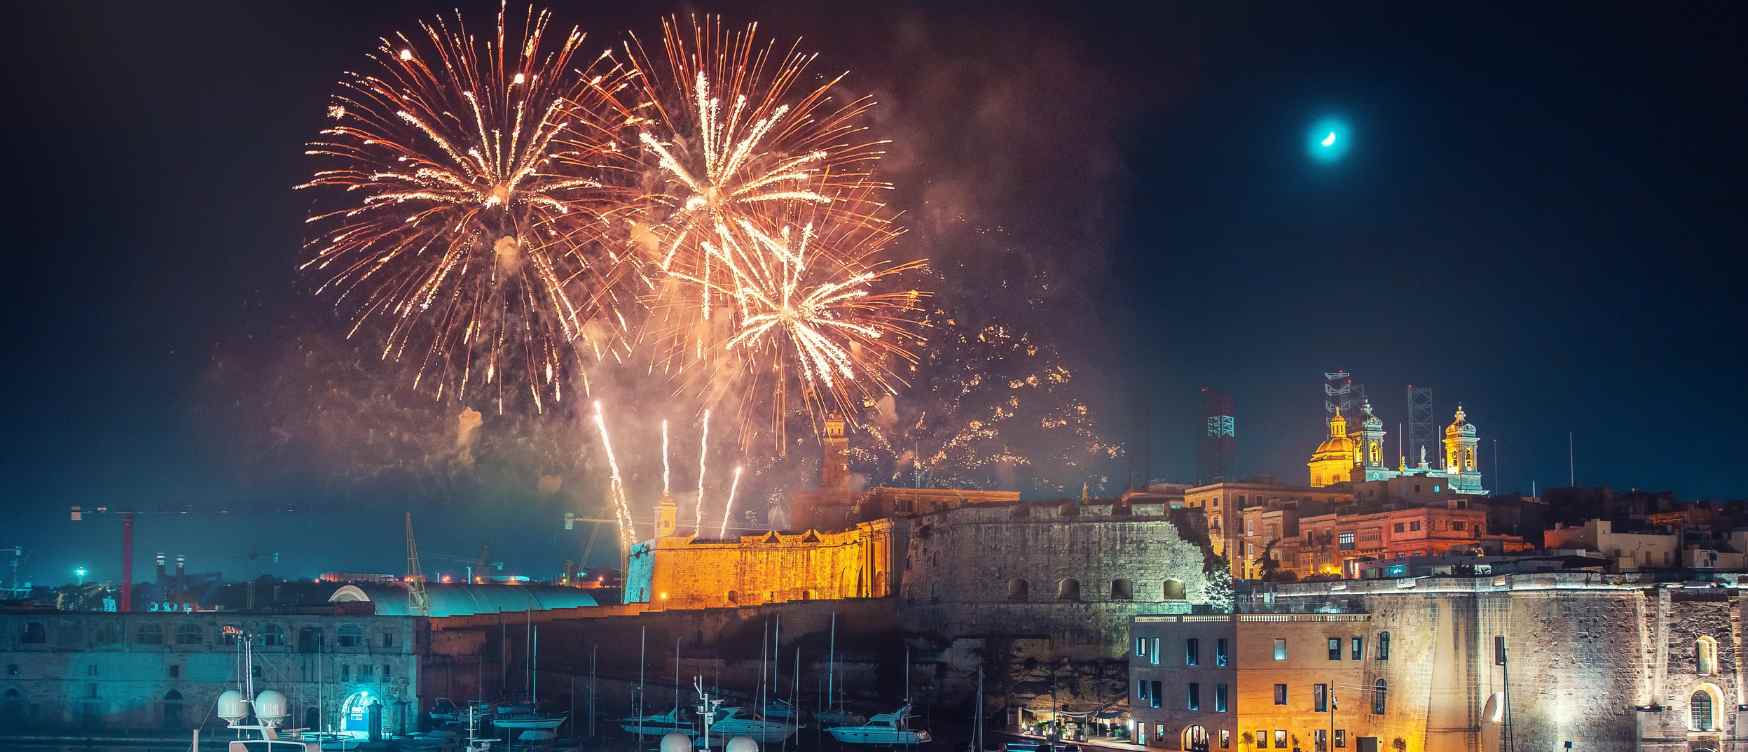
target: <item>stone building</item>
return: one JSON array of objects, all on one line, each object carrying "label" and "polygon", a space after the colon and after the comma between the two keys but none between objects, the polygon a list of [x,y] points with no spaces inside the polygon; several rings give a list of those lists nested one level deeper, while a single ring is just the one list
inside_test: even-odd
[{"label": "stone building", "polygon": [[[1748,750],[1748,738],[1737,719],[1744,702],[1739,654],[1744,596],[1736,575],[1711,575],[1706,580],[1662,583],[1646,575],[1539,574],[1282,585],[1240,600],[1240,614],[1197,621],[1140,615],[1133,626],[1129,698],[1137,723],[1149,723],[1148,745],[1169,749],[1277,749],[1415,752],[1515,752],[1519,750]],[[1231,640],[1230,666],[1185,665],[1189,639],[1211,652],[1208,640]],[[1217,711],[1214,693],[1229,685],[1229,704]],[[1191,703],[1190,683],[1198,684],[1199,702]]]},{"label": "stone building", "polygon": [[285,727],[322,727],[367,732],[371,705],[379,704],[384,730],[417,729],[419,710],[420,656],[428,639],[427,619],[408,617],[384,617],[332,608],[297,613],[255,612],[137,613],[0,611],[0,727],[13,734],[23,730],[64,731],[101,729],[132,732],[153,731],[183,739],[200,724],[223,724],[212,714],[219,692],[236,687],[239,658],[237,639],[226,627],[240,628],[253,636],[255,687],[285,693],[292,713]]},{"label": "stone building", "polygon": [[1457,494],[1486,495],[1479,467],[1477,449],[1479,441],[1476,427],[1467,421],[1466,411],[1459,405],[1450,424],[1445,428],[1440,461],[1437,466],[1430,465],[1425,446],[1414,449],[1418,454],[1416,464],[1411,465],[1406,453],[1399,455],[1396,467],[1390,467],[1384,454],[1387,433],[1382,420],[1375,415],[1368,400],[1361,403],[1362,417],[1353,429],[1337,407],[1328,420],[1329,435],[1315,449],[1307,463],[1309,483],[1313,488],[1391,479],[1406,476],[1419,476],[1434,480]]},{"label": "stone building", "polygon": [[639,547],[635,557],[649,562],[634,561],[633,571],[646,573],[648,584],[628,583],[627,602],[647,602],[652,609],[716,608],[798,601],[883,597],[891,593],[892,521],[881,519],[834,531],[763,532],[736,536],[727,540],[678,534],[673,530]]}]

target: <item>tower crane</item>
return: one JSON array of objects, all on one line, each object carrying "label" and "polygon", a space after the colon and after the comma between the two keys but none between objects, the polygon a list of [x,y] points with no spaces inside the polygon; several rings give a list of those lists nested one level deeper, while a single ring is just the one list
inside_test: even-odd
[{"label": "tower crane", "polygon": [[428,617],[430,613],[428,597],[416,547],[411,512],[405,512],[405,542],[408,562],[406,580],[412,610],[419,615]]}]

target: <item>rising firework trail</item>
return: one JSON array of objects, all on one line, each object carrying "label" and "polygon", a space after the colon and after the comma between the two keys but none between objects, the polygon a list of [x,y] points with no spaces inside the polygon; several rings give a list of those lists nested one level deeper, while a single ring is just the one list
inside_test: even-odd
[{"label": "rising firework trail", "polygon": [[603,449],[609,462],[610,476],[610,497],[614,504],[619,526],[622,555],[630,550],[636,541],[635,529],[619,468],[612,447],[604,417],[602,403],[598,400],[593,403],[594,410],[593,418],[600,437]]},{"label": "rising firework trail", "polygon": [[698,480],[698,493],[695,505],[695,531],[702,531],[702,513],[704,498],[704,487],[707,465],[706,465],[709,435],[710,411],[707,407],[703,412],[700,445]]},{"label": "rising firework trail", "polygon": [[728,523],[732,509],[742,471],[742,466],[735,466],[733,476],[727,501],[725,505],[721,525],[719,529],[719,538],[725,538]]},{"label": "rising firework trail", "polygon": [[622,255],[611,250],[604,236],[631,204],[629,149],[618,141],[629,114],[616,95],[635,73],[610,53],[584,60],[582,32],[574,27],[554,46],[547,43],[549,12],[530,9],[515,33],[500,6],[495,33],[479,41],[459,15],[421,23],[417,32],[382,38],[365,71],[345,73],[326,110],[332,121],[305,150],[320,166],[300,188],[315,192],[303,269],[319,281],[318,294],[333,294],[336,311],[351,321],[349,337],[368,327],[383,330],[379,358],[411,366],[414,389],[430,384],[436,396],[464,399],[481,387],[502,413],[505,399],[525,391],[537,412],[562,397],[567,373],[579,353],[602,353],[585,328],[593,318],[620,319]]},{"label": "rising firework trail", "polygon": [[670,496],[670,471],[668,450],[669,446],[668,421],[664,418],[661,422],[662,479],[664,498]]}]

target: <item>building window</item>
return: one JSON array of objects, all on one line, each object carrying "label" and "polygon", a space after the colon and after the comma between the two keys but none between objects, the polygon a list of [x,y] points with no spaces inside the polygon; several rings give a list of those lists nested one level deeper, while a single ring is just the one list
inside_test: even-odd
[{"label": "building window", "polygon": [[1328,660],[1333,661],[1337,661],[1341,660],[1342,654],[1342,647],[1340,638],[1331,637],[1327,641],[1327,652]]},{"label": "building window", "polygon": [[1149,697],[1148,690],[1148,681],[1143,679],[1137,680],[1136,691],[1137,700],[1139,700],[1138,704],[1144,704]]},{"label": "building window", "polygon": [[1133,592],[1131,580],[1120,578],[1112,581],[1110,595],[1112,600],[1127,601],[1133,599]]},{"label": "building window", "polygon": [[298,651],[304,653],[314,653],[321,652],[325,639],[324,631],[319,627],[306,626],[299,629]]},{"label": "building window", "polygon": [[1215,658],[1217,667],[1226,667],[1228,664],[1228,644],[1226,638],[1217,638],[1216,643],[1216,653]]},{"label": "building window", "polygon": [[373,665],[369,664],[363,664],[359,666],[359,677],[361,681],[368,681],[372,678],[374,669]]},{"label": "building window", "polygon": [[1381,678],[1376,681],[1373,689],[1373,693],[1371,709],[1373,714],[1383,715],[1386,711],[1387,701],[1387,684],[1385,680]]},{"label": "building window", "polygon": [[136,630],[135,643],[142,645],[162,645],[164,641],[163,628],[161,624],[153,623],[147,623],[142,625]]},{"label": "building window", "polygon": [[1274,705],[1287,705],[1288,686],[1284,683],[1276,683],[1274,686]]},{"label": "building window", "polygon": [[1342,532],[1337,535],[1338,545],[1341,550],[1354,550],[1356,546],[1355,532]]},{"label": "building window", "polygon": [[45,624],[41,622],[26,622],[22,631],[21,642],[24,644],[43,644],[47,642],[47,632]]},{"label": "building window", "polygon": [[381,678],[385,683],[391,679],[391,664],[382,664],[381,669]]},{"label": "building window", "polygon": [[351,681],[351,664],[341,664],[341,680],[343,683]]},{"label": "building window", "polygon": [[1360,636],[1353,636],[1350,641],[1351,647],[1350,656],[1352,660],[1362,660],[1364,655],[1364,639]]},{"label": "building window", "polygon": [[1328,748],[1328,736],[1327,729],[1320,728],[1315,730],[1314,735],[1314,749],[1318,752],[1327,752]]},{"label": "building window", "polygon": [[1465,523],[1462,521],[1454,520],[1450,522],[1451,530],[1456,531],[1460,531],[1464,530]]},{"label": "building window", "polygon": [[1081,599],[1080,590],[1080,584],[1077,579],[1069,578],[1065,578],[1059,582],[1057,596],[1057,600],[1062,601],[1078,601]]},{"label": "building window", "polygon": [[1138,657],[1145,657],[1147,654],[1147,638],[1143,637],[1136,637],[1135,646],[1135,655]]},{"label": "building window", "polygon": [[1162,681],[1155,680],[1150,682],[1150,707],[1155,708],[1161,707],[1162,697]]},{"label": "building window", "polygon": [[1717,642],[1709,636],[1701,636],[1696,641],[1696,672],[1701,675],[1714,675],[1717,670]]},{"label": "building window", "polygon": [[1378,641],[1378,650],[1377,659],[1381,661],[1388,660],[1390,653],[1390,634],[1387,630],[1380,633]]},{"label": "building window", "polygon": [[1186,595],[1185,584],[1182,580],[1174,579],[1166,579],[1163,585],[1163,599],[1169,601],[1186,600]]},{"label": "building window", "polygon": [[1505,665],[1507,660],[1506,645],[1504,635],[1496,635],[1494,639],[1494,661],[1495,665]]},{"label": "building window", "polygon": [[1320,713],[1328,711],[1328,685],[1320,683],[1314,685],[1314,695],[1313,699],[1314,711]]},{"label": "building window", "polygon": [[1694,692],[1690,699],[1692,730],[1696,731],[1707,732],[1716,730],[1717,726],[1714,715],[1714,705],[1712,696],[1706,691],[1702,689]]},{"label": "building window", "polygon": [[1227,712],[1228,708],[1228,685],[1224,683],[1217,683],[1215,687],[1214,704],[1214,711],[1222,713]]},{"label": "building window", "polygon": [[1009,579],[1007,593],[1007,600],[1011,602],[1026,602],[1029,598],[1029,584],[1026,580],[1019,578]]},{"label": "building window", "polygon": [[392,631],[385,630],[382,634],[382,640],[381,644],[383,648],[394,648],[394,635]]},{"label": "building window", "polygon": [[1151,637],[1150,653],[1149,657],[1150,661],[1153,665],[1159,665],[1161,653],[1160,646],[1160,637]]},{"label": "building window", "polygon": [[267,647],[283,647],[286,643],[286,633],[282,625],[275,624],[267,624],[262,626],[262,644]]},{"label": "building window", "polygon": [[1186,703],[1186,709],[1190,711],[1199,711],[1200,705],[1199,683],[1192,682],[1187,684]]},{"label": "building window", "polygon": [[1336,729],[1334,732],[1334,746],[1337,748],[1345,748],[1346,744],[1346,733],[1345,729]]},{"label": "building window", "polygon": [[344,648],[353,648],[360,647],[363,642],[363,633],[362,629],[355,625],[341,625],[338,629],[338,646]]},{"label": "building window", "polygon": [[1393,524],[1393,532],[1398,533],[1403,533],[1405,530],[1405,523],[1398,522]]},{"label": "building window", "polygon": [[204,641],[204,636],[202,630],[199,625],[186,623],[178,626],[176,632],[176,645],[201,645]]},{"label": "building window", "polygon": [[1286,640],[1282,638],[1275,638],[1273,641],[1273,659],[1277,661],[1282,661],[1287,659],[1287,647]]},{"label": "building window", "polygon": [[168,676],[173,679],[180,678],[181,672],[181,666],[178,664],[170,664],[168,667]]},{"label": "building window", "polygon": [[1255,740],[1256,746],[1260,749],[1264,749],[1268,748],[1268,731],[1265,729],[1259,729],[1255,735]]},{"label": "building window", "polygon": [[1287,749],[1287,732],[1283,729],[1276,729],[1274,732],[1274,746],[1278,749]]},{"label": "building window", "polygon": [[1410,522],[1410,531],[1421,531],[1421,522],[1417,520]]},{"label": "building window", "polygon": [[1231,745],[1231,731],[1227,729],[1221,729],[1219,733],[1220,743],[1220,747],[1223,749],[1229,749]]},{"label": "building window", "polygon": [[1185,666],[1195,666],[1199,665],[1199,639],[1195,638],[1188,638],[1185,642]]}]

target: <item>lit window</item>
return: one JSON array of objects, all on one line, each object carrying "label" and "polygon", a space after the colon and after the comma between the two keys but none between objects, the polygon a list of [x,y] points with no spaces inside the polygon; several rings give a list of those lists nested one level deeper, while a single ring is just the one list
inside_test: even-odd
[{"label": "lit window", "polygon": [[1229,695],[1228,685],[1223,683],[1219,683],[1215,685],[1214,706],[1214,711],[1222,713],[1227,712]]},{"label": "lit window", "polygon": [[1276,729],[1274,732],[1274,746],[1278,749],[1283,749],[1287,748],[1287,732],[1283,729]]},{"label": "lit window", "polygon": [[1341,660],[1342,654],[1342,646],[1340,638],[1332,637],[1327,639],[1327,652],[1328,660],[1333,661],[1337,661]]},{"label": "lit window", "polygon": [[1161,652],[1160,647],[1160,637],[1152,637],[1149,654],[1151,663],[1155,665],[1159,665]]},{"label": "lit window", "polygon": [[1690,699],[1690,706],[1692,725],[1692,731],[1712,731],[1716,729],[1713,700],[1710,694],[1704,690],[1700,690],[1693,693]]},{"label": "lit window", "polygon": [[1360,636],[1353,636],[1350,641],[1351,647],[1350,656],[1352,660],[1362,660],[1364,655],[1364,638]]},{"label": "lit window", "polygon": [[1327,729],[1320,728],[1315,730],[1314,735],[1314,749],[1318,752],[1325,752],[1328,748],[1328,734]]},{"label": "lit window", "polygon": [[1231,745],[1231,730],[1223,729],[1219,731],[1220,743],[1220,747],[1223,749],[1229,749]]},{"label": "lit window", "polygon": [[1273,657],[1275,661],[1287,660],[1287,647],[1286,640],[1281,638],[1275,638],[1273,641]]},{"label": "lit window", "polygon": [[1344,748],[1346,745],[1346,729],[1336,729],[1334,733],[1334,746],[1337,748]]},{"label": "lit window", "polygon": [[1216,641],[1216,666],[1225,668],[1228,664],[1228,651],[1227,640],[1219,637]]},{"label": "lit window", "polygon": [[1199,665],[1199,639],[1195,638],[1188,638],[1185,643],[1185,666],[1195,666]]},{"label": "lit window", "polygon": [[1315,712],[1328,712],[1328,685],[1320,683],[1314,685],[1313,702]]},{"label": "lit window", "polygon": [[1715,640],[1709,636],[1701,636],[1696,641],[1696,672],[1701,675],[1711,675],[1717,672],[1717,645]]},{"label": "lit window", "polygon": [[1287,684],[1283,683],[1278,683],[1274,685],[1274,705],[1286,705],[1287,701],[1288,689]]}]

